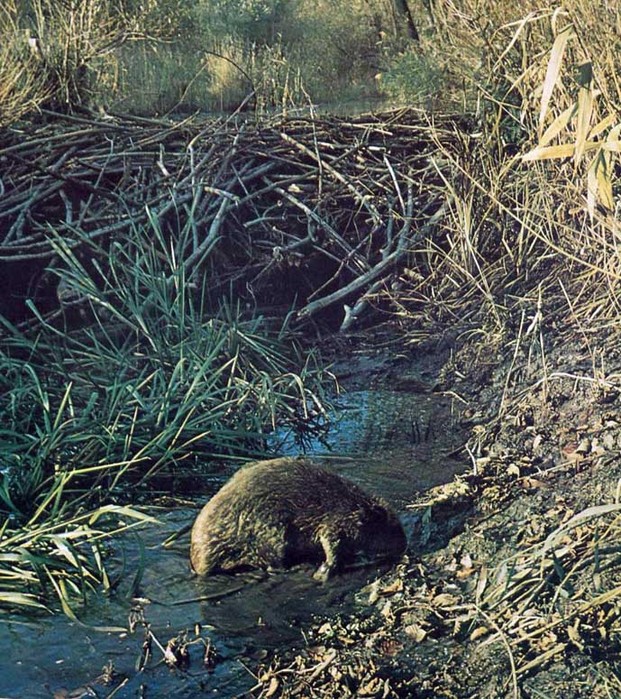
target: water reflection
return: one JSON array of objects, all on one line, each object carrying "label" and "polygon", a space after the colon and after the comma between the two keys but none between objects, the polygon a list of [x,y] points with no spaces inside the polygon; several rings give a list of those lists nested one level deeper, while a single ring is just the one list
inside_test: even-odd
[{"label": "water reflection", "polygon": [[[306,453],[325,463],[371,492],[382,495],[398,509],[407,504],[415,493],[451,480],[453,476],[464,468],[464,462],[456,457],[467,436],[460,426],[458,408],[449,397],[437,394],[414,394],[383,389],[353,391],[340,396],[332,416],[333,424],[325,438],[309,440],[304,446]],[[286,431],[277,431],[272,437],[272,444],[282,455],[296,455],[300,449],[292,434]]]}]

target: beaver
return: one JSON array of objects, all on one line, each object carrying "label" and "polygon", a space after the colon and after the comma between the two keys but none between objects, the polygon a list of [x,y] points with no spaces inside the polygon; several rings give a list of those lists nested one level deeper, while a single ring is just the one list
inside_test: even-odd
[{"label": "beaver", "polygon": [[398,559],[407,547],[405,534],[397,516],[382,499],[369,495],[356,485],[304,458],[287,457],[251,463],[239,470],[201,510],[192,528],[190,557],[193,569],[199,574],[234,571],[256,568],[268,570],[286,568],[305,562],[320,564],[314,575],[316,579],[324,581],[347,565],[360,559],[373,561]]}]

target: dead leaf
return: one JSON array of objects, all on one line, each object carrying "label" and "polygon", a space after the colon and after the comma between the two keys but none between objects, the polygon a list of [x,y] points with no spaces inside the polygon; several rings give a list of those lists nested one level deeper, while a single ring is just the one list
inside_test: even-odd
[{"label": "dead leaf", "polygon": [[591,450],[591,442],[588,438],[584,438],[580,443],[576,449],[576,452],[580,454],[588,454]]},{"label": "dead leaf", "polygon": [[443,608],[452,607],[459,603],[458,597],[449,593],[442,593],[437,595],[433,598],[432,603],[435,606]]},{"label": "dead leaf", "polygon": [[522,481],[522,485],[526,488],[531,489],[536,489],[548,487],[546,483],[542,481],[529,476],[525,476]]},{"label": "dead leaf", "polygon": [[520,475],[520,470],[516,463],[511,463],[507,469],[507,474],[512,476],[519,477]]},{"label": "dead leaf", "polygon": [[460,564],[465,568],[472,568],[473,566],[473,562],[471,557],[470,554],[466,553],[461,557]]},{"label": "dead leaf", "polygon": [[364,684],[360,686],[357,692],[357,696],[364,697],[374,697],[383,695],[384,682],[380,678],[374,677]]},{"label": "dead leaf", "polygon": [[404,631],[407,635],[418,643],[422,642],[426,638],[427,634],[426,630],[422,628],[418,623],[412,623],[404,628]]},{"label": "dead leaf", "polygon": [[264,696],[268,699],[276,694],[279,688],[279,681],[277,677],[273,676],[270,681],[269,686]]},{"label": "dead leaf", "polygon": [[403,644],[396,639],[392,638],[385,638],[379,643],[378,648],[382,655],[389,656],[394,656],[398,654],[403,648]]},{"label": "dead leaf", "polygon": [[463,580],[469,577],[476,572],[475,569],[474,564],[470,555],[466,553],[462,557],[460,561],[461,568],[456,572],[456,576],[459,580]]},{"label": "dead leaf", "polygon": [[489,629],[488,628],[484,626],[480,626],[473,630],[470,635],[470,641],[474,641],[483,636],[488,634],[489,633]]},{"label": "dead leaf", "polygon": [[579,631],[579,627],[580,623],[577,618],[574,625],[567,627],[567,633],[570,640],[579,650],[584,651],[584,645],[581,638]]},{"label": "dead leaf", "polygon": [[390,600],[386,600],[386,601],[381,610],[380,609],[380,614],[385,618],[391,617],[392,615],[392,603]]},{"label": "dead leaf", "polygon": [[381,595],[386,596],[392,595],[403,590],[404,585],[403,584],[403,579],[398,578],[392,583],[382,588],[380,592]]}]

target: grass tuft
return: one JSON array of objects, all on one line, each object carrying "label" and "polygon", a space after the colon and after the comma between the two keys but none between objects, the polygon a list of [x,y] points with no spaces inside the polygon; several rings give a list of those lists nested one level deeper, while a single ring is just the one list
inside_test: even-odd
[{"label": "grass tuft", "polygon": [[200,467],[214,458],[241,458],[264,453],[267,435],[278,425],[286,425],[301,435],[307,427],[319,427],[325,419],[323,376],[312,353],[304,357],[291,340],[286,325],[276,326],[234,304],[210,299],[207,279],[199,279],[184,261],[194,233],[190,224],[177,235],[164,233],[153,217],[146,228],[133,228],[123,244],[113,243],[106,249],[81,232],[71,241],[52,238],[60,261],[54,269],[64,301],[63,313],[47,317],[32,304],[35,321],[27,330],[14,328],[5,321],[5,340],[0,356],[0,412],[3,439],[0,443],[0,522],[2,526],[0,588],[6,606],[36,606],[54,595],[68,614],[74,601],[107,579],[99,542],[115,527],[120,518],[135,523],[148,519],[134,509],[124,507],[162,471],[172,473]]}]

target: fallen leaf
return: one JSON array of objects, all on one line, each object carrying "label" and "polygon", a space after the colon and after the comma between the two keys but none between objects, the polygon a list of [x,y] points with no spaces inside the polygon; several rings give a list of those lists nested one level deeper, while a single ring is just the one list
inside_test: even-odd
[{"label": "fallen leaf", "polygon": [[547,487],[546,483],[542,481],[529,476],[527,476],[522,479],[522,483],[523,487],[531,489],[537,489]]},{"label": "fallen leaf", "polygon": [[462,557],[460,561],[460,565],[461,564],[463,568],[472,568],[473,566],[473,562],[471,556],[467,553],[465,553]]},{"label": "fallen leaf", "polygon": [[392,595],[403,590],[404,585],[402,579],[398,578],[393,583],[382,588],[380,592],[381,595],[386,596]]},{"label": "fallen leaf", "polygon": [[379,644],[378,648],[381,653],[386,656],[394,656],[398,654],[403,648],[403,644],[393,638],[388,639],[383,639]]},{"label": "fallen leaf", "polygon": [[369,697],[382,696],[384,683],[381,679],[375,677],[360,686],[356,694],[361,697]]},{"label": "fallen leaf", "polygon": [[579,631],[579,621],[577,618],[574,624],[575,625],[567,627],[567,634],[570,640],[579,650],[584,651],[584,645],[581,638]]},{"label": "fallen leaf", "polygon": [[419,625],[415,623],[411,623],[403,629],[407,636],[419,643],[423,641],[427,637],[427,632]]},{"label": "fallen leaf", "polygon": [[519,477],[520,475],[520,470],[517,464],[511,463],[507,469],[507,474],[513,476]]},{"label": "fallen leaf", "polygon": [[267,691],[264,695],[267,699],[275,695],[279,688],[279,682],[277,677],[272,677]]},{"label": "fallen leaf", "polygon": [[488,634],[489,633],[489,629],[488,628],[484,626],[480,626],[473,630],[470,635],[470,641],[474,641],[483,636]]},{"label": "fallen leaf", "polygon": [[433,598],[432,603],[436,606],[445,608],[455,606],[459,602],[458,598],[454,595],[447,593],[441,593]]},{"label": "fallen leaf", "polygon": [[576,451],[580,454],[588,454],[591,450],[591,441],[587,438],[586,438],[582,440],[576,449]]}]

